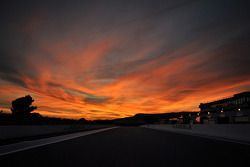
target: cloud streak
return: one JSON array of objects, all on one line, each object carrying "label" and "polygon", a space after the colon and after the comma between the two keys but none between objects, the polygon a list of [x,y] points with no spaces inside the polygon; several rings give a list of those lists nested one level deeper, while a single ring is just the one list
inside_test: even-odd
[{"label": "cloud streak", "polygon": [[[139,113],[156,113],[189,110],[198,110],[199,103],[213,100],[250,89],[249,51],[250,35],[250,25],[248,19],[249,12],[247,4],[243,1],[228,1],[212,2],[207,0],[199,1],[182,1],[168,2],[163,0],[131,1],[110,1],[105,2],[97,1],[56,2],[52,3],[46,1],[41,4],[26,1],[21,4],[14,4],[5,3],[1,12],[2,22],[0,46],[0,90],[1,108],[8,110],[11,100],[29,93],[35,98],[39,113],[50,116],[77,118],[84,117],[88,119],[108,119],[129,116]],[[10,9],[15,12],[10,13]]]}]

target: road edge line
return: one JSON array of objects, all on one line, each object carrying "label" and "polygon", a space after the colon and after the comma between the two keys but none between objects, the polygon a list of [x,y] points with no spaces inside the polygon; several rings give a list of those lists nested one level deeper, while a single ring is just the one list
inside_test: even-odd
[{"label": "road edge line", "polygon": [[[35,148],[44,146],[61,142],[74,139],[77,138],[90,135],[110,130],[117,128],[119,127],[117,126],[113,127],[99,129],[88,131],[79,132],[70,134],[63,135],[57,136],[41,139],[39,139],[26,142],[28,141],[25,141],[21,142],[12,144],[0,146],[0,156],[3,156],[19,152]],[[4,152],[5,151],[1,152],[1,150],[8,149],[8,147],[10,148],[16,145],[17,146],[21,144],[27,143],[38,142],[43,140],[47,140],[52,139],[54,138],[56,140],[52,141],[48,141],[44,143],[31,145],[32,146],[28,146],[21,148],[19,148],[17,149]],[[62,137],[67,137],[63,139]],[[77,135],[78,134],[80,135]]]}]

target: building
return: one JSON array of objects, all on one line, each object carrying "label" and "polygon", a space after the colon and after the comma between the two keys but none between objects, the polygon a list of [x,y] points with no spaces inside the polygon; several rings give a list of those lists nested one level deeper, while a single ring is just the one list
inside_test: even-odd
[{"label": "building", "polygon": [[234,95],[231,97],[211,102],[207,103],[202,103],[199,105],[200,111],[199,115],[201,123],[250,123],[250,92],[243,92]]}]

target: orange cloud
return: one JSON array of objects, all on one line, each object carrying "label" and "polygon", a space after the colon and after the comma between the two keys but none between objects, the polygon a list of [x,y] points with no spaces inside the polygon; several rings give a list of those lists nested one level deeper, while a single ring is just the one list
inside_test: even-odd
[{"label": "orange cloud", "polygon": [[[86,10],[74,7],[75,12],[66,12],[67,5],[64,10],[50,8],[46,9],[30,9],[31,16],[23,16],[15,21],[18,26],[9,23],[6,29],[7,35],[2,37],[5,41],[1,51],[0,74],[0,108],[9,111],[11,101],[21,96],[28,94],[32,95],[38,108],[37,112],[50,116],[73,118],[102,119],[109,119],[129,116],[139,113],[159,113],[189,110],[193,111],[198,110],[199,103],[218,99],[243,91],[250,89],[249,52],[249,30],[227,15],[223,15],[217,11],[206,15],[200,11],[211,11],[215,10],[193,10],[203,7],[200,2],[192,5],[181,5],[181,9],[174,2],[169,8],[169,3],[155,4],[134,4],[124,8],[117,3],[118,7],[111,9],[103,4],[88,6]],[[216,23],[216,18],[222,18],[214,25],[205,19],[194,22],[194,16],[208,17]],[[230,20],[235,24],[220,23],[225,20]],[[116,9],[124,11],[120,13]]]}]

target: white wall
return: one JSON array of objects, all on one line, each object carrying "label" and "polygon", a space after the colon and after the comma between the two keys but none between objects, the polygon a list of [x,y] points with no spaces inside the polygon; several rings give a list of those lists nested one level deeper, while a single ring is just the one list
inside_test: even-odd
[{"label": "white wall", "polygon": [[190,129],[184,128],[177,128],[172,125],[160,124],[162,125],[145,125],[145,127],[161,130],[176,132],[184,133],[188,134],[205,135],[215,137],[225,138],[230,139],[242,141],[250,142],[250,124],[196,124],[192,125]]}]

